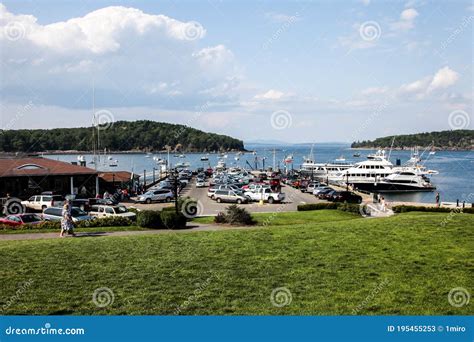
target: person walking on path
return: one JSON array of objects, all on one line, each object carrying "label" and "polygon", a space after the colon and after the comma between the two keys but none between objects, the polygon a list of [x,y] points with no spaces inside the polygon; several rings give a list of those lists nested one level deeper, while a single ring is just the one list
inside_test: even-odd
[{"label": "person walking on path", "polygon": [[381,205],[381,208],[382,212],[385,212],[386,208],[385,198],[382,196],[380,201]]},{"label": "person walking on path", "polygon": [[436,201],[436,207],[440,207],[440,195],[438,191],[436,194],[436,199],[435,197]]},{"label": "person walking on path", "polygon": [[74,236],[75,236],[75,234],[73,230],[74,229],[74,225],[72,219],[71,211],[72,209],[68,199],[65,201],[62,211],[61,228],[60,237],[64,237],[64,233],[66,232]]}]

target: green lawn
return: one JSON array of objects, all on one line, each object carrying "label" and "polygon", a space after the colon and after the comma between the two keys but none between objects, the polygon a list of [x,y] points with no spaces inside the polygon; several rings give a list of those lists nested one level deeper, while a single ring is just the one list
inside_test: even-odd
[{"label": "green lawn", "polygon": [[[1,286],[0,305],[3,314],[176,314],[179,306],[181,314],[304,314],[355,314],[382,314],[420,315],[425,314],[474,314],[473,303],[459,308],[450,305],[447,297],[451,288],[462,287],[474,293],[474,215],[456,213],[445,227],[440,224],[448,215],[441,213],[408,213],[382,219],[365,219],[346,213],[333,210],[300,213],[278,214],[267,227],[233,230],[119,237],[102,237],[0,242],[0,270]],[[114,292],[114,302],[102,309],[92,303],[94,289],[108,287]],[[291,292],[292,302],[283,307],[275,307],[270,300],[272,290],[283,286]],[[265,215],[256,215],[259,221],[265,220]]]}]

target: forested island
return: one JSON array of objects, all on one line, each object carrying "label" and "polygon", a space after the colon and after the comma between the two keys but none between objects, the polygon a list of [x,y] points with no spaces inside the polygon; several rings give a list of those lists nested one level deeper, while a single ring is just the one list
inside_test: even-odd
[{"label": "forested island", "polygon": [[118,121],[109,125],[104,125],[94,128],[90,127],[70,128],[40,129],[0,130],[0,152],[35,152],[58,151],[93,151],[94,147],[97,148],[97,133],[100,135],[100,148],[112,151],[140,151],[144,152],[153,151],[159,151],[169,148],[173,151],[192,152],[231,151],[245,151],[243,141],[224,135],[208,133],[182,125],[144,120],[139,121]]},{"label": "forested island", "polygon": [[390,136],[380,138],[370,141],[361,141],[353,142],[351,146],[353,148],[390,148],[394,137],[393,149],[401,149],[410,148],[415,146],[422,147],[427,147],[432,146],[433,149],[438,150],[474,150],[474,130],[450,130],[448,131],[431,132],[414,134]]}]

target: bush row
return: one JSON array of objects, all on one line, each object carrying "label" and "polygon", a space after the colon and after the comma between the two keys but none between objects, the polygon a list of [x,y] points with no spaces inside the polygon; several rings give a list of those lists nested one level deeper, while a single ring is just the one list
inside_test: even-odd
[{"label": "bush row", "polygon": [[[121,227],[128,226],[132,225],[132,221],[127,218],[116,216],[115,217],[109,216],[111,217],[98,218],[93,220],[83,221],[77,222],[74,224],[75,228],[82,228],[105,227]],[[45,221],[36,225],[31,224],[27,224],[16,226],[0,225],[0,230],[24,230],[49,229],[60,230],[61,226],[60,221]]]},{"label": "bush row", "polygon": [[173,210],[167,209],[162,211],[148,210],[140,211],[137,217],[137,222],[138,226],[146,228],[157,229],[163,228],[168,229],[174,229],[185,228],[187,220],[185,216],[179,212],[180,213],[176,213],[174,207]]},{"label": "bush row", "polygon": [[327,203],[322,203],[302,204],[297,206],[297,210],[300,211],[323,210],[326,209],[337,209],[343,211],[359,214],[360,214],[360,206],[359,204],[347,203],[329,202]]},{"label": "bush row", "polygon": [[458,211],[460,212],[473,214],[474,212],[474,208],[471,207],[467,208],[467,207],[463,209],[461,206],[456,208],[436,207],[419,206],[407,205],[396,205],[398,206],[393,206],[392,209],[395,213],[401,213],[414,211],[425,212],[437,212],[448,213],[452,211]]}]

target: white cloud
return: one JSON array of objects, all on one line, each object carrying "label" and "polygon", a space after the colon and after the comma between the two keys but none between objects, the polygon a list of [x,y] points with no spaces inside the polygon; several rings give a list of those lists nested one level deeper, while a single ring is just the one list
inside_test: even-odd
[{"label": "white cloud", "polygon": [[292,23],[301,20],[301,18],[298,13],[293,14],[295,15],[290,15],[281,13],[271,12],[267,12],[269,13],[265,13],[265,18],[269,20],[274,23],[286,23],[290,22]]},{"label": "white cloud", "polygon": [[364,6],[368,6],[369,5],[371,1],[369,0],[360,0],[360,1]]},{"label": "white cloud", "polygon": [[459,78],[459,74],[447,66],[438,70],[434,75],[425,77],[419,80],[406,84],[402,85],[399,89],[399,94],[403,95],[407,95],[411,94],[416,96],[418,98],[423,98],[435,91],[445,89],[455,84]]},{"label": "white cloud", "polygon": [[[26,94],[34,93],[43,104],[70,107],[90,106],[90,98],[84,98],[84,93],[91,89],[94,80],[97,98],[106,106],[126,105],[135,106],[146,105],[191,107],[197,103],[202,103],[217,96],[204,89],[217,89],[230,79],[238,79],[238,72],[232,52],[222,44],[203,48],[198,45],[207,32],[198,22],[183,22],[164,15],[147,14],[138,9],[119,6],[106,7],[76,18],[44,25],[40,24],[34,16],[12,14],[4,5],[0,4],[0,42],[2,46],[2,81],[0,87],[4,101],[14,100]],[[174,99],[177,95],[181,96],[178,104]]]},{"label": "white cloud", "polygon": [[255,99],[256,99],[275,100],[280,99],[285,95],[283,92],[277,90],[271,89],[266,92],[261,94],[257,94],[255,97]]},{"label": "white cloud", "polygon": [[397,31],[406,31],[414,28],[415,24],[415,20],[419,15],[418,11],[416,9],[412,8],[408,8],[404,10],[403,10],[400,15],[400,20],[391,24],[390,27],[391,25],[392,30]]}]

